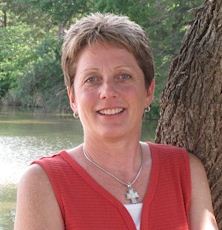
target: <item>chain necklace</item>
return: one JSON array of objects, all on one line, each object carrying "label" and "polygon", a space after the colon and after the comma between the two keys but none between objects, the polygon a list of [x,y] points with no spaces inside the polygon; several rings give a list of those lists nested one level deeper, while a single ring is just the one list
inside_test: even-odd
[{"label": "chain necklace", "polygon": [[136,204],[138,202],[139,196],[139,195],[136,190],[132,187],[133,185],[137,180],[141,173],[142,169],[143,159],[142,154],[142,150],[141,153],[141,163],[138,171],[133,180],[129,183],[127,183],[117,177],[107,170],[105,169],[89,156],[87,152],[86,152],[83,147],[83,154],[86,159],[95,166],[99,169],[106,174],[110,176],[121,184],[127,187],[127,190],[125,195],[127,200],[129,200],[132,204]]}]

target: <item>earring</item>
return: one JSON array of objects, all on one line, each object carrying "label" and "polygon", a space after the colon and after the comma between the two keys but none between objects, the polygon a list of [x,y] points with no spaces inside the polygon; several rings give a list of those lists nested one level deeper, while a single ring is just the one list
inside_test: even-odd
[{"label": "earring", "polygon": [[73,113],[73,117],[76,119],[79,119],[79,116],[77,111]]},{"label": "earring", "polygon": [[150,106],[149,106],[145,108],[144,112],[146,113],[150,112]]}]

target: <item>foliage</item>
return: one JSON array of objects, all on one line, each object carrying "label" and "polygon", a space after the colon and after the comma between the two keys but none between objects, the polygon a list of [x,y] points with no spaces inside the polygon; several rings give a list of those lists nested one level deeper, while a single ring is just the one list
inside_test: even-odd
[{"label": "foliage", "polygon": [[[82,15],[97,11],[104,12],[110,12],[127,15],[133,20],[140,24],[148,33],[151,41],[151,45],[153,48],[156,66],[156,98],[151,111],[154,114],[158,114],[158,106],[159,96],[164,86],[168,72],[169,64],[179,48],[182,38],[190,21],[193,17],[191,9],[200,5],[203,0],[189,0],[185,1],[181,0],[140,0],[136,1],[132,0],[76,0],[64,1],[34,0],[30,1],[26,0],[9,0],[0,5],[1,12],[0,16],[1,18],[6,11],[7,15],[7,27],[0,29],[1,42],[0,57],[1,62],[0,75],[0,96],[4,96],[7,92],[20,100],[23,105],[32,106],[41,106],[48,107],[49,104],[54,104],[58,103],[55,96],[58,92],[62,92],[61,103],[65,100],[63,88],[63,81],[59,61],[60,40],[61,34],[70,24]],[[66,103],[63,105],[68,107]]]},{"label": "foliage", "polygon": [[151,112],[154,116],[159,114],[159,98],[165,84],[167,78],[169,65],[172,59],[176,54],[179,49],[181,42],[187,27],[193,16],[191,8],[192,10],[203,2],[202,0],[190,0],[186,1],[180,0],[151,0],[147,1],[141,0],[136,1],[132,0],[97,0],[94,6],[94,9],[102,12],[110,12],[127,15],[133,20],[141,25],[146,31],[150,38],[153,50],[156,68],[156,81],[155,100],[153,104]]},{"label": "foliage", "polygon": [[31,25],[36,25],[43,28],[52,28],[53,26],[66,25],[74,15],[76,16],[90,11],[89,4],[90,6],[90,1],[84,0],[72,0],[68,1],[60,0],[55,1],[43,0],[8,0],[5,8],[9,9],[15,13],[20,21],[22,21]]},{"label": "foliage", "polygon": [[[21,98],[22,105],[31,106],[38,106],[43,107],[46,111],[49,104],[53,108],[55,103],[59,106],[61,106],[61,99],[63,103],[64,101],[65,93],[61,68],[60,67],[60,56],[59,51],[61,44],[57,39],[53,36],[48,35],[39,45],[34,52],[35,56],[35,62],[29,70],[21,77],[19,79],[17,83],[18,85],[18,89],[15,93],[15,97]],[[21,96],[26,95],[26,98]],[[64,104],[67,105],[67,103]]]},{"label": "foliage", "polygon": [[0,41],[1,39],[0,48],[0,97],[4,96],[10,88],[16,87],[17,83],[17,79],[22,76],[26,69],[28,68],[27,63],[31,64],[33,60],[33,56],[32,49],[38,42],[32,34],[35,31],[25,24],[19,24],[15,26],[5,27],[0,29]]}]

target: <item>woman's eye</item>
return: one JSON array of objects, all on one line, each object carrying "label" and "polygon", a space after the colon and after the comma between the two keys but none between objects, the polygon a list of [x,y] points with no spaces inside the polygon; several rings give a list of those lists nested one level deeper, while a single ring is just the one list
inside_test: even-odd
[{"label": "woman's eye", "polygon": [[99,82],[99,77],[97,76],[92,76],[88,77],[85,81],[85,83],[91,83],[91,84]]},{"label": "woman's eye", "polygon": [[128,80],[132,78],[132,76],[128,74],[123,74],[125,73],[118,75],[118,79],[122,81]]}]

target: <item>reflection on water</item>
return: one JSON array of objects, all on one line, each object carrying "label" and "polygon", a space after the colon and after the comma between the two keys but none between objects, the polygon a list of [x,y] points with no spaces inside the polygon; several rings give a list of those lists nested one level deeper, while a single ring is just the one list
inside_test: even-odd
[{"label": "reflection on water", "polygon": [[39,156],[48,155],[62,149],[74,147],[82,141],[82,131],[81,126],[78,120],[74,120],[71,116],[66,115],[62,116],[53,114],[44,114],[37,112],[18,111],[16,110],[2,109],[0,112],[0,230],[9,230],[13,229],[13,222],[15,214],[16,185],[27,166],[35,159],[41,157]]},{"label": "reflection on water", "polygon": [[[22,111],[0,108],[0,230],[8,230],[13,229],[13,221],[15,213],[16,187],[17,182],[28,165],[34,160],[44,155],[48,155],[63,149],[71,148],[82,142],[82,129],[79,121],[74,119],[68,115],[44,114],[40,112],[32,112]],[[149,122],[149,127],[146,121],[143,126],[143,130],[142,135],[145,140],[153,138],[156,125],[156,122]]]},{"label": "reflection on water", "polygon": [[0,112],[0,184],[17,183],[26,166],[33,160],[43,155],[49,154],[58,150],[75,146],[82,141],[82,130],[79,121],[75,120],[70,116],[62,117],[52,115],[47,115],[28,113],[12,113],[12,114],[4,112],[2,116]]},{"label": "reflection on water", "polygon": [[0,184],[16,183],[19,179],[24,170],[25,166],[29,165],[33,159],[39,158],[40,156],[52,153],[54,151],[59,150],[66,147],[70,147],[78,143],[73,144],[71,139],[67,137],[49,137],[45,136],[41,137],[30,136],[23,137],[19,136],[11,137],[4,136],[2,137],[0,136]]}]

